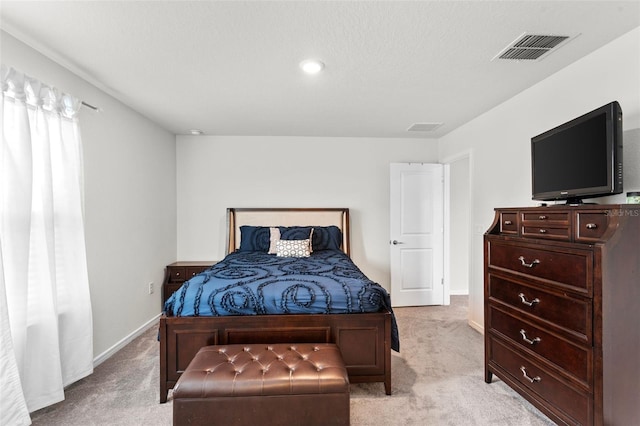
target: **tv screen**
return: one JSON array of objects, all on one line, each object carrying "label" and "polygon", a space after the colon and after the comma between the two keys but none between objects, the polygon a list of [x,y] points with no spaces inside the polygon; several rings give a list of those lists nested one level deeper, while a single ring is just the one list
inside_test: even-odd
[{"label": "tv screen", "polygon": [[567,200],[569,204],[580,203],[583,198],[593,198],[622,192],[622,112],[618,102],[612,102],[577,118],[539,135],[531,138],[532,172],[532,199],[537,200]]}]

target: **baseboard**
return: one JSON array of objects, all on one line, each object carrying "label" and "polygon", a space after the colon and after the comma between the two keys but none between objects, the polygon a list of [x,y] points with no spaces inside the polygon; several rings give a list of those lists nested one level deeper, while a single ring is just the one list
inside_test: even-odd
[{"label": "baseboard", "polygon": [[136,338],[141,335],[150,328],[157,325],[161,314],[158,314],[150,320],[121,340],[101,354],[94,358],[93,362],[94,368],[101,364],[112,356],[125,346]]},{"label": "baseboard", "polygon": [[483,324],[478,324],[477,322],[470,320],[468,320],[468,325],[480,333],[484,335],[484,328]]},{"label": "baseboard", "polygon": [[450,296],[467,296],[469,295],[469,291],[467,290],[456,290],[454,291],[450,291]]}]

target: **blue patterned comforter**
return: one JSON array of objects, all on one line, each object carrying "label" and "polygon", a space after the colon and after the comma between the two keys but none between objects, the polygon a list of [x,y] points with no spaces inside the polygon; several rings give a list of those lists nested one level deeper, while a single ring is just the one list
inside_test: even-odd
[{"label": "blue patterned comforter", "polygon": [[[384,309],[392,312],[389,294],[383,287],[367,278],[346,254],[337,250],[323,250],[314,252],[307,258],[281,257],[261,252],[233,252],[212,267],[187,281],[166,302],[164,308],[166,316],[214,316],[280,314],[338,314],[376,312]],[[392,317],[392,349],[399,351],[399,342],[396,321]]]}]

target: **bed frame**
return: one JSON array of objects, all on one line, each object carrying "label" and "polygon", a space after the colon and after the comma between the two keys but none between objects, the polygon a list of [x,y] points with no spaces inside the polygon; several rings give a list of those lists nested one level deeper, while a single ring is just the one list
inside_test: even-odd
[{"label": "bed frame", "polygon": [[[171,317],[161,316],[159,327],[160,351],[160,403],[166,402],[168,393],[199,349],[204,346],[213,345],[252,343],[335,343],[340,348],[351,383],[374,382],[383,382],[386,394],[391,395],[391,313],[386,311],[375,313],[345,314],[232,316],[220,317]],[[240,225],[269,226],[301,226],[308,225],[323,226],[336,225],[342,230],[343,236],[342,250],[349,256],[349,209],[343,208],[228,208],[227,213],[227,253],[235,251],[240,243]]]}]

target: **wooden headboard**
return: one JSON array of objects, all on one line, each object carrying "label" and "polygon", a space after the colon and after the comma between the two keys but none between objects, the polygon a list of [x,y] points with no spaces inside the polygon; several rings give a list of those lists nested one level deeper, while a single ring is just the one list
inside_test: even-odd
[{"label": "wooden headboard", "polygon": [[227,208],[227,244],[226,248],[227,254],[236,250],[240,244],[240,226],[246,225],[257,226],[325,226],[336,225],[342,232],[343,239],[341,248],[345,254],[350,255],[350,249],[349,208]]}]

